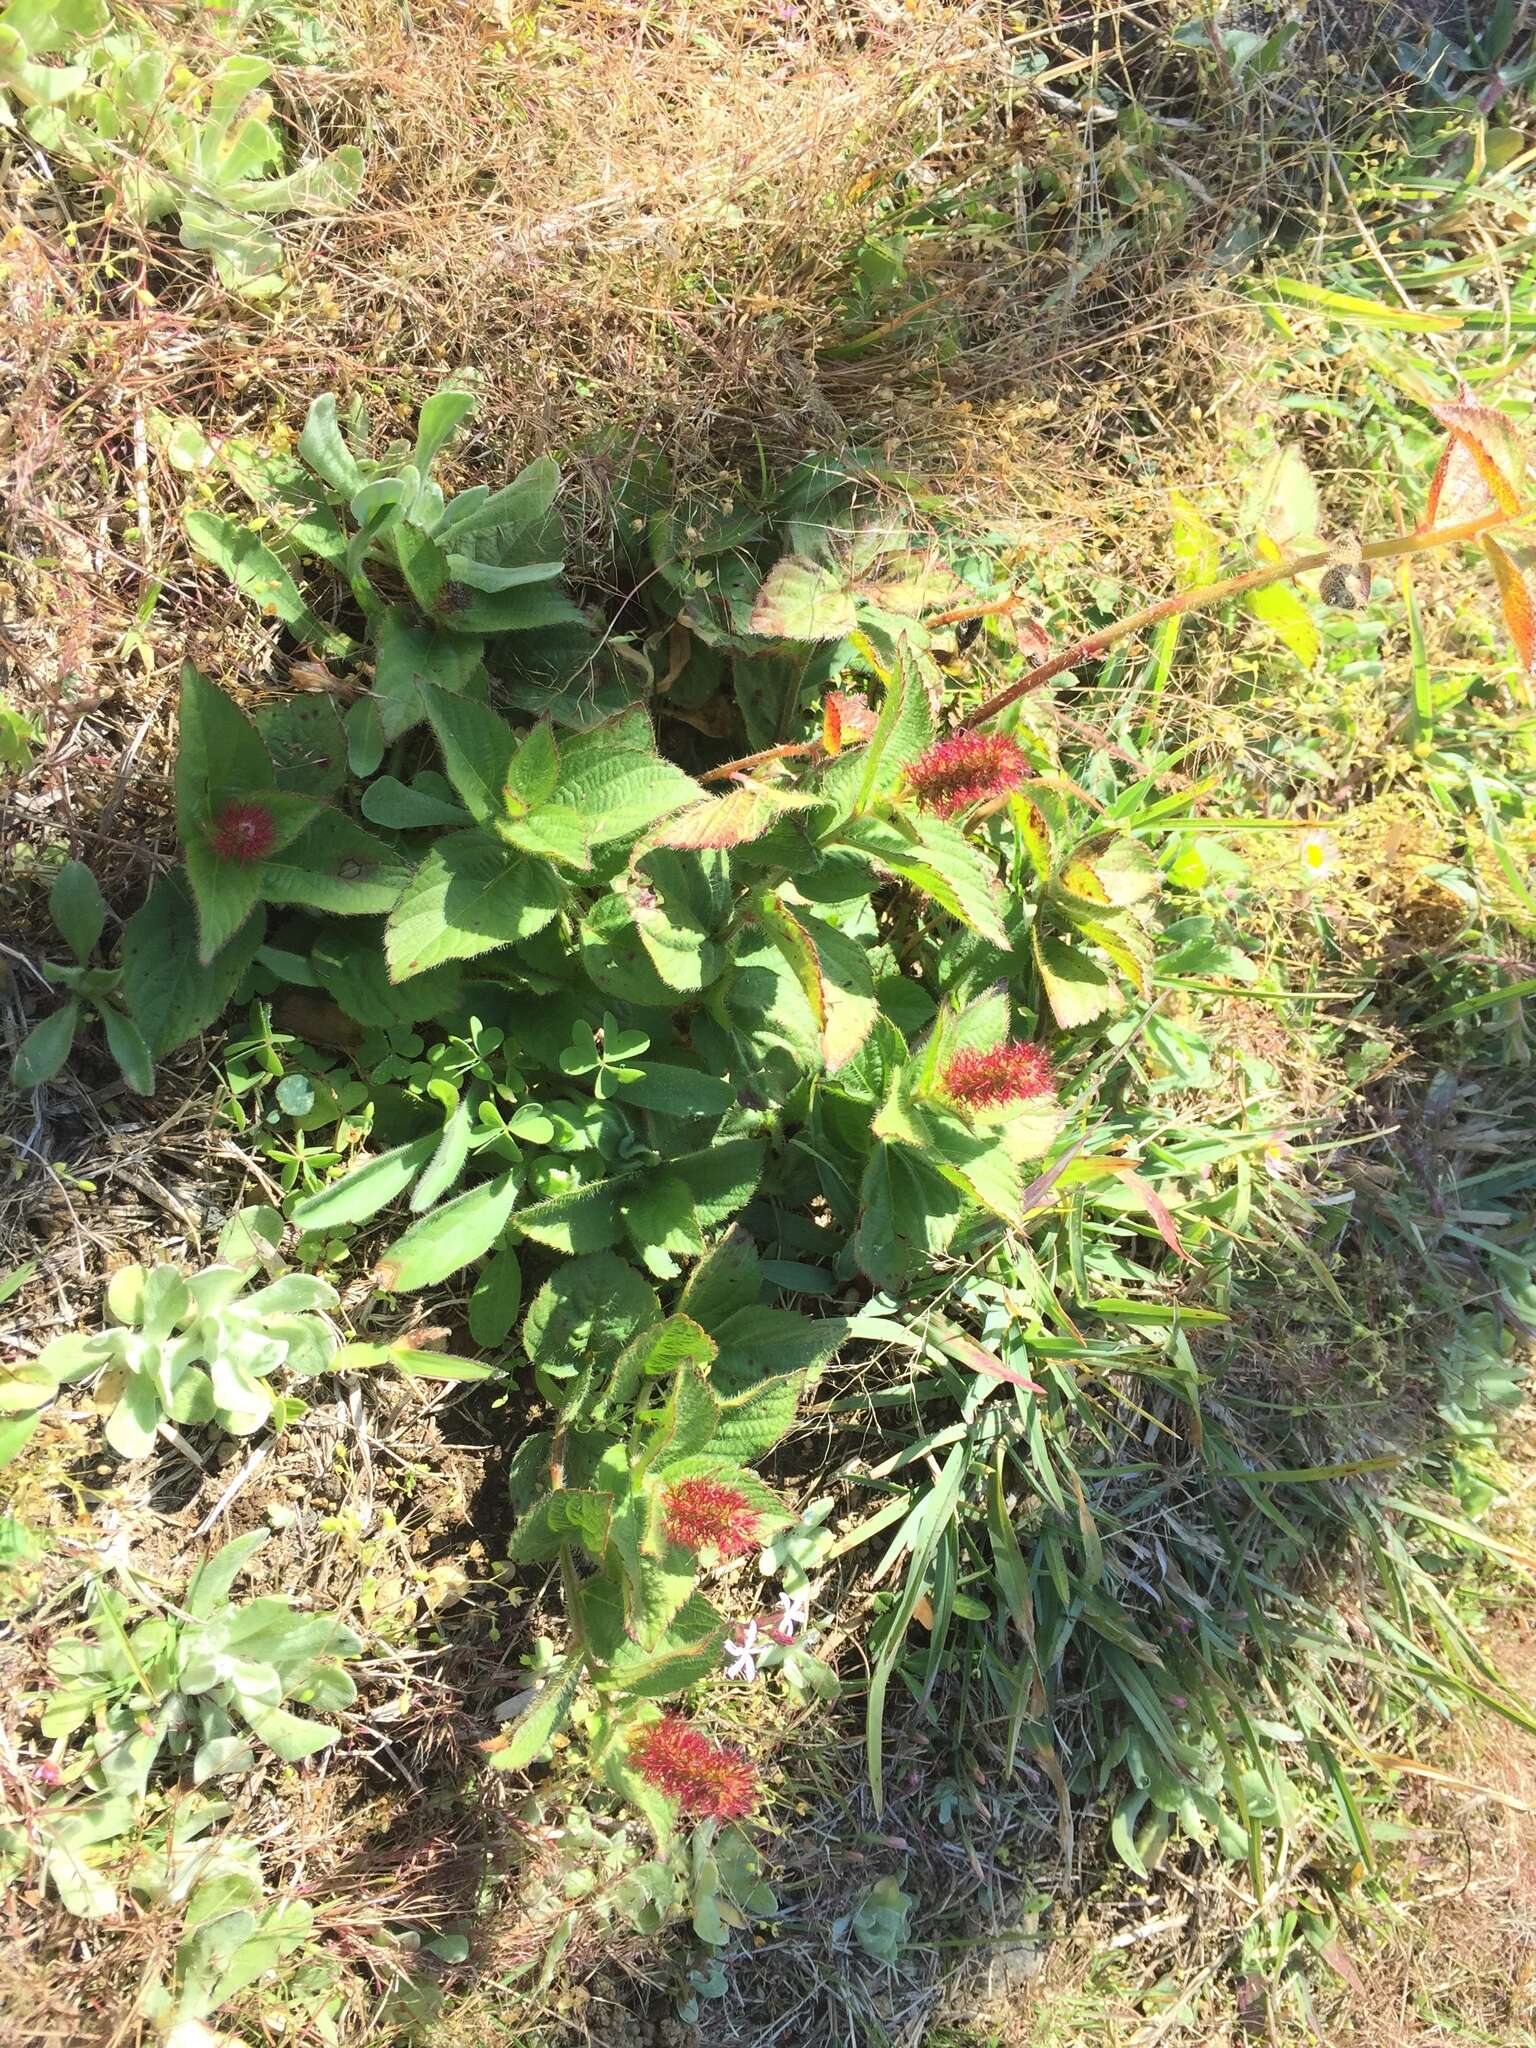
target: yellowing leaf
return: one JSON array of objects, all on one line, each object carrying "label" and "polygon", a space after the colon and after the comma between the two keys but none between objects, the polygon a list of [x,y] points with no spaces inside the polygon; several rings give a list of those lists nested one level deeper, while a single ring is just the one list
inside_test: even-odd
[{"label": "yellowing leaf", "polygon": [[790,966],[810,1006],[817,1029],[823,1060],[829,1072],[838,1070],[859,1049],[875,1021],[878,1008],[869,964],[860,944],[818,918],[792,914],[776,897],[765,894],[758,902],[756,914],[761,925]]},{"label": "yellowing leaf", "polygon": [[1182,492],[1175,489],[1169,495],[1173,517],[1172,538],[1180,588],[1188,588],[1215,580],[1219,572],[1222,537],[1198,511]]},{"label": "yellowing leaf", "polygon": [[1432,481],[1426,507],[1424,526],[1454,525],[1495,508],[1509,514],[1518,509],[1526,459],[1523,443],[1513,425],[1494,409],[1470,402],[1465,385],[1461,401],[1435,405],[1430,409],[1451,436]]},{"label": "yellowing leaf", "polygon": [[1527,674],[1536,672],[1536,612],[1530,588],[1520,567],[1506,550],[1490,536],[1485,535],[1481,544],[1494,572],[1504,618],[1518,661]]},{"label": "yellowing leaf", "polygon": [[1036,961],[1043,988],[1057,1023],[1064,1030],[1074,1029],[1120,1007],[1122,996],[1110,976],[1084,951],[1063,941],[1036,933],[1032,939]]},{"label": "yellowing leaf", "polygon": [[1304,603],[1287,584],[1275,584],[1249,593],[1246,602],[1252,615],[1273,631],[1304,668],[1311,669],[1321,650],[1321,636]]},{"label": "yellowing leaf", "polygon": [[758,592],[748,629],[755,636],[779,640],[809,642],[840,639],[848,633],[856,619],[854,600],[835,570],[798,557],[790,557],[775,565]]},{"label": "yellowing leaf", "polygon": [[1247,510],[1250,523],[1282,552],[1319,535],[1322,515],[1319,490],[1300,449],[1293,444],[1276,451],[1267,461],[1248,500]]}]

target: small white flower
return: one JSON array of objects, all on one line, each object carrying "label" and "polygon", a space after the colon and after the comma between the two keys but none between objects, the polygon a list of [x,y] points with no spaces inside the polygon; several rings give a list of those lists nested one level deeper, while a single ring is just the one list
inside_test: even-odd
[{"label": "small white flower", "polygon": [[1264,1169],[1272,1178],[1282,1181],[1293,1175],[1295,1156],[1293,1145],[1285,1137],[1277,1135],[1269,1140],[1262,1149],[1261,1158]]},{"label": "small white flower", "polygon": [[1337,864],[1337,848],[1329,835],[1319,830],[1312,830],[1305,835],[1300,843],[1299,856],[1303,877],[1308,882],[1322,881],[1331,873]]},{"label": "small white flower", "polygon": [[757,1675],[758,1644],[759,1632],[755,1621],[749,1621],[738,1626],[733,1637],[727,1640],[723,1651],[727,1678],[754,1681]]},{"label": "small white flower", "polygon": [[780,1596],[781,1613],[771,1632],[782,1643],[792,1642],[797,1629],[804,1627],[808,1623],[809,1609],[809,1591],[797,1593],[785,1591]]}]

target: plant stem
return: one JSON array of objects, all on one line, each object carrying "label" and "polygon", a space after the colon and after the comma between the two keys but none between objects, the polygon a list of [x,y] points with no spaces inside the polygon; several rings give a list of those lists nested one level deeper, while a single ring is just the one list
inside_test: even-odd
[{"label": "plant stem", "polygon": [[725,780],[736,774],[775,760],[806,755],[816,752],[820,742],[791,742],[775,746],[719,765],[701,774],[697,779],[702,785]]},{"label": "plant stem", "polygon": [[[1208,609],[1235,597],[1311,571],[1326,569],[1338,558],[1333,551],[1319,551],[1183,590],[1076,641],[970,712],[962,723],[967,729],[976,727],[1053,678],[1171,616]],[[1386,561],[1440,547],[1457,545],[1531,516],[1536,504],[1526,504],[1511,511],[1495,510],[1452,526],[1424,530],[1368,543],[1358,551],[1363,562]],[[953,623],[962,618],[993,615],[1006,607],[995,601],[960,612],[943,613],[925,624]]]}]

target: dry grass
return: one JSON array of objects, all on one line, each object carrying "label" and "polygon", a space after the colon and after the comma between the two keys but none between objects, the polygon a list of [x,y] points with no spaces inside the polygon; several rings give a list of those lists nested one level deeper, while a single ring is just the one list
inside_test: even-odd
[{"label": "dry grass", "polygon": [[[194,416],[211,437],[295,424],[320,389],[365,396],[381,432],[404,421],[447,372],[473,368],[484,395],[462,468],[494,484],[548,448],[572,471],[572,517],[599,555],[612,470],[641,435],[662,448],[681,482],[772,472],[811,450],[869,445],[948,485],[958,507],[1015,524],[1022,548],[1125,549],[1128,569],[1161,519],[1161,454],[1178,445],[1186,475],[1219,384],[1210,314],[1213,251],[1246,212],[1275,210],[1312,174],[1313,142],[1305,121],[1252,148],[1253,109],[1166,38],[1171,12],[1107,6],[1024,18],[993,4],[769,4],[522,6],[344,0],[329,13],[350,56],[338,71],[279,69],[274,87],[298,149],[358,140],[369,165],[360,203],[336,221],[284,223],[292,288],[275,308],[232,301],[202,259],[104,216],[94,192],[55,179],[33,151],[12,147],[3,177],[11,224],[0,253],[0,360],[10,421],[0,440],[7,523],[0,563],[5,690],[42,720],[47,748],[33,775],[0,792],[0,905],[20,924],[34,860],[67,843],[134,900],[169,850],[164,778],[180,660],[262,690],[285,681],[289,650],[186,551],[179,528],[187,481],[166,461],[162,421]],[[1134,176],[1105,104],[1133,99],[1169,124]],[[870,235],[906,237],[903,279],[862,298],[853,256]],[[145,7],[169,26],[179,7]]]},{"label": "dry grass", "polygon": [[[317,390],[365,395],[382,436],[451,370],[473,367],[484,398],[461,468],[494,484],[547,448],[569,464],[571,522],[599,556],[612,469],[639,436],[657,442],[687,484],[772,472],[811,449],[869,445],[937,480],[961,514],[1011,532],[1021,552],[1078,550],[1127,580],[1147,578],[1148,533],[1163,531],[1169,451],[1186,483],[1217,464],[1220,436],[1249,404],[1217,251],[1245,215],[1268,221],[1311,182],[1338,75],[1319,62],[1282,118],[1278,88],[1264,116],[1166,41],[1173,7],[1010,8],[945,0],[556,5],[338,0],[329,11],[354,54],[334,73],[279,73],[280,101],[299,141],[362,143],[369,179],[357,210],[333,222],[286,226],[293,291],[275,310],[239,305],[166,237],[145,243],[15,149],[2,171],[11,224],[0,253],[1,486],[0,687],[41,719],[46,750],[29,776],[0,786],[0,938],[45,953],[37,876],[66,851],[89,859],[122,910],[173,856],[168,794],[177,670],[184,657],[252,692],[286,685],[294,652],[184,549],[179,520],[188,484],[166,459],[157,419],[193,415],[211,436],[295,425]],[[923,1757],[877,1821],[852,1751],[828,1752],[819,1716],[786,1731],[785,1768],[808,1811],[776,1815],[784,1928],[739,1962],[732,2013],[702,2038],[810,2048],[863,2039],[934,2040],[979,2012],[1002,2040],[1053,2041],[1053,1983],[1120,1938],[1146,1979],[1202,1953],[1135,1932],[1188,1905],[1176,1872],[1139,1917],[1089,1918],[1037,1992],[1022,1990],[1033,1886],[1076,1896],[1060,1867],[1053,1793],[1025,1780],[1006,1800],[971,1786],[952,1834],[928,1826]],[[473,1599],[445,1617],[440,1657],[382,1662],[360,1707],[358,1776],[265,1812],[289,1887],[325,1901],[324,1941],[368,1986],[390,1979],[382,1928],[463,1918],[488,1895],[507,1906],[529,1846],[499,1787],[486,1792],[472,1749],[516,1646],[489,1644]],[[7,1135],[27,1159],[0,1201],[0,1265],[42,1251],[45,1287],[15,1303],[35,1344],[88,1308],[102,1274],[136,1252],[197,1256],[229,1207],[267,1191],[209,1119],[207,1071],[195,1050],[168,1068],[158,1107],[141,1115],[105,1074],[49,1088],[44,1123],[16,1104]],[[471,1549],[492,1447],[370,1388],[363,1464],[337,1454],[358,1420],[316,1411],[218,1524],[231,1535],[278,1505],[299,1515],[281,1565],[398,1639],[431,1608],[433,1566],[484,1567]],[[22,1906],[3,1930],[0,2008],[18,2041],[131,2040],[121,1953]],[[570,2040],[684,2039],[631,2017],[668,1999],[640,1943],[577,1951],[563,2017]],[[954,1934],[895,1982],[832,1929],[859,1888],[902,1870]],[[1473,1976],[1467,1928],[1485,1911],[1505,1952],[1529,1899],[1529,1839],[1493,1832],[1465,1920],[1436,1918],[1438,1952]],[[495,1983],[533,1948],[511,1909],[488,1922],[470,1975],[483,1981],[443,2038],[480,2048],[543,2004]],[[233,1473],[147,1473],[148,1495],[114,1502],[139,1542],[180,1550]],[[849,257],[870,235],[907,235],[907,280],[887,301],[858,302]],[[1133,164],[1101,107],[1114,93],[1166,118],[1153,166]],[[0,1052],[35,1018],[35,987],[0,981]],[[140,1968],[163,1956],[173,1923],[147,1916],[131,1937]],[[65,1424],[42,1469],[66,1494],[79,1443]],[[86,1555],[99,1499],[86,1488],[64,1552]],[[1486,1968],[1474,2009],[1492,2027],[1499,1979]],[[1508,1803],[1477,1809],[1490,1829],[1512,1827]]]}]

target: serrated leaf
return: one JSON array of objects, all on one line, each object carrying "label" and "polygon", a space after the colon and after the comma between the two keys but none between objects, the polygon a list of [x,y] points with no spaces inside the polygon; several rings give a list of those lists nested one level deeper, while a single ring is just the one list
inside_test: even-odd
[{"label": "serrated leaf", "polygon": [[619,1195],[619,1209],[632,1244],[645,1266],[660,1278],[675,1277],[678,1258],[696,1258],[705,1249],[698,1216],[688,1185],[676,1175],[660,1172],[645,1175]]},{"label": "serrated leaf", "polygon": [[543,581],[531,585],[492,592],[480,591],[465,583],[450,580],[437,611],[437,622],[456,631],[489,635],[538,631],[562,627],[585,627],[588,623],[582,611],[562,592]]},{"label": "serrated leaf", "polygon": [[445,961],[472,957],[532,936],[551,920],[562,901],[562,888],[552,869],[544,861],[509,851],[479,832],[452,835],[438,842],[405,886],[390,914],[384,942],[392,980],[399,981]]},{"label": "serrated leaf", "polygon": [[506,843],[532,855],[547,858],[583,871],[592,867],[591,841],[582,814],[571,806],[545,804],[513,819],[497,819],[495,828],[498,836]]},{"label": "serrated leaf", "polygon": [[430,791],[404,784],[392,776],[380,776],[369,783],[362,793],[361,807],[363,814],[370,822],[392,830],[413,830],[438,826],[463,827],[471,823],[470,815],[462,806]]},{"label": "serrated leaf", "polygon": [[1525,575],[1506,549],[1489,535],[1482,538],[1482,547],[1494,573],[1505,624],[1519,665],[1528,673],[1536,672],[1536,609]]},{"label": "serrated leaf", "polygon": [[681,1118],[724,1115],[737,1098],[731,1084],[703,1071],[671,1063],[645,1060],[631,1078],[617,1081],[614,1092],[618,1099],[655,1112]]},{"label": "serrated leaf", "polygon": [[542,457],[529,465],[505,487],[488,495],[481,486],[450,501],[437,530],[437,538],[459,544],[471,535],[495,532],[502,553],[510,552],[511,543],[545,519],[554,505],[560,482],[559,468],[550,457]]},{"label": "serrated leaf", "polygon": [[521,744],[512,728],[486,705],[426,683],[419,685],[421,698],[443,755],[446,772],[459,796],[477,820],[486,824],[501,816],[506,808],[504,793]]},{"label": "serrated leaf", "polygon": [[755,1303],[745,1304],[707,1325],[719,1349],[711,1379],[718,1389],[732,1394],[772,1377],[794,1374],[798,1383],[805,1373],[821,1366],[835,1352],[847,1331],[846,1321],[837,1317],[813,1319],[797,1312]]},{"label": "serrated leaf", "polygon": [[405,856],[337,810],[324,810],[289,845],[269,857],[261,866],[261,892],[268,902],[294,904],[336,915],[374,916],[389,913],[413,878]]},{"label": "serrated leaf", "polygon": [[431,538],[412,524],[403,522],[394,529],[395,550],[409,590],[422,610],[429,613],[435,611],[449,579],[449,567],[447,557]]},{"label": "serrated leaf", "polygon": [[647,857],[654,849],[669,848],[688,851],[727,850],[761,837],[776,823],[781,810],[757,787],[741,787],[692,805],[646,835],[635,858]]},{"label": "serrated leaf", "polygon": [[557,1267],[531,1303],[522,1336],[524,1351],[535,1370],[559,1379],[611,1369],[636,1332],[659,1316],[655,1292],[635,1269],[604,1251]]},{"label": "serrated leaf", "polygon": [[1033,933],[1032,947],[1044,990],[1057,1024],[1064,1030],[1076,1029],[1120,1007],[1121,998],[1115,983],[1089,955],[1059,938]]},{"label": "serrated leaf", "polygon": [[929,815],[918,819],[912,836],[887,819],[856,818],[840,829],[839,840],[866,855],[883,871],[910,884],[991,943],[1006,950],[1010,941],[1002,917],[1002,891],[995,869],[985,855],[956,828]]},{"label": "serrated leaf", "polygon": [[542,1756],[570,1712],[585,1665],[579,1653],[574,1653],[548,1677],[511,1725],[510,1732],[485,1745],[492,1765],[499,1769],[523,1769]]},{"label": "serrated leaf", "polygon": [[648,1652],[636,1645],[622,1644],[611,1661],[609,1674],[614,1685],[634,1697],[659,1698],[679,1692],[711,1674],[718,1663],[728,1625],[704,1597],[695,1592],[676,1615],[660,1647]]},{"label": "serrated leaf", "polygon": [[896,790],[906,771],[934,740],[934,718],[926,679],[918,658],[903,650],[888,681],[876,725],[859,765],[860,780],[855,809],[865,811],[877,798]]},{"label": "serrated leaf", "polygon": [[1526,460],[1524,445],[1514,425],[1494,409],[1475,404],[1465,386],[1460,401],[1432,404],[1429,409],[1451,437],[1431,485],[1424,524],[1455,524],[1494,507],[1507,514],[1518,510]]},{"label": "serrated leaf", "polygon": [[261,863],[244,864],[220,858],[200,836],[186,840],[185,865],[195,904],[199,937],[198,959],[206,967],[235,937],[259,903],[264,888]]},{"label": "serrated leaf", "polygon": [[[383,739],[390,743],[414,727],[426,715],[422,686],[431,686],[453,695],[461,693],[479,666],[484,644],[480,637],[450,631],[424,622],[407,606],[390,607],[378,626],[374,681],[374,699]],[[354,764],[354,772],[368,772]]]},{"label": "serrated leaf", "polygon": [[858,1051],[874,1024],[878,1009],[871,970],[863,947],[822,920],[803,912],[791,912],[781,899],[765,892],[755,901],[754,916],[787,961],[809,1005],[816,1026],[823,1062],[829,1073],[837,1071]]},{"label": "serrated leaf", "polygon": [[345,783],[347,769],[345,732],[335,706],[328,695],[318,691],[295,694],[258,709],[256,725],[271,758],[278,787],[302,795],[319,798],[334,795]]},{"label": "serrated leaf", "polygon": [[668,1169],[682,1179],[692,1193],[699,1221],[707,1228],[715,1228],[737,1213],[752,1198],[762,1174],[765,1147],[760,1139],[738,1138],[670,1158]]},{"label": "serrated leaf", "polygon": [[928,1162],[902,1145],[877,1143],[871,1150],[860,1186],[858,1224],[850,1247],[860,1270],[885,1291],[900,1294],[913,1270],[948,1249],[963,1209],[963,1197]]},{"label": "serrated leaf", "polygon": [[898,549],[881,555],[873,568],[860,576],[854,588],[859,597],[887,614],[918,619],[922,614],[975,603],[977,595],[946,564],[936,550]]},{"label": "serrated leaf", "polygon": [[201,962],[195,909],[183,874],[176,872],[161,879],[124,929],[121,953],[123,994],[153,1056],[163,1056],[215,1021],[235,992],[263,939],[266,919],[259,911],[210,963]]},{"label": "serrated leaf", "polygon": [[781,1373],[757,1386],[721,1401],[709,1450],[742,1465],[764,1457],[792,1429],[802,1378],[799,1373]]},{"label": "serrated leaf", "polygon": [[621,1243],[625,1233],[619,1202],[621,1191],[629,1184],[629,1175],[592,1182],[545,1199],[518,1211],[514,1219],[518,1232],[538,1243],[568,1256],[596,1253]]},{"label": "serrated leaf", "polygon": [[513,1563],[544,1562],[554,1558],[565,1545],[578,1542],[595,1562],[601,1563],[607,1545],[614,1502],[609,1495],[589,1489],[559,1488],[543,1496],[518,1523],[508,1540],[507,1556]]},{"label": "serrated leaf", "polygon": [[688,854],[656,847],[643,855],[643,867],[633,861],[624,881],[625,896],[635,928],[655,969],[667,986],[688,994],[700,991],[717,977],[725,961],[725,951],[713,934],[726,923],[732,905],[727,863],[708,854]]},{"label": "serrated leaf", "polygon": [[751,611],[748,631],[755,637],[802,642],[843,639],[856,623],[857,611],[853,597],[839,574],[828,566],[793,556],[778,562],[763,582]]},{"label": "serrated leaf", "polygon": [[215,813],[229,800],[271,790],[276,777],[257,730],[232,701],[189,663],[181,673],[176,780],[178,830],[185,843],[202,833]]},{"label": "serrated leaf", "polygon": [[376,1285],[386,1292],[410,1292],[439,1282],[491,1249],[512,1213],[517,1191],[517,1176],[509,1171],[451,1201],[413,1224],[378,1260],[374,1276]]},{"label": "serrated leaf", "polygon": [[649,720],[640,706],[632,706],[606,722],[562,740],[557,801],[580,812],[586,820],[593,848],[631,836],[703,795],[700,785],[657,754]]}]

